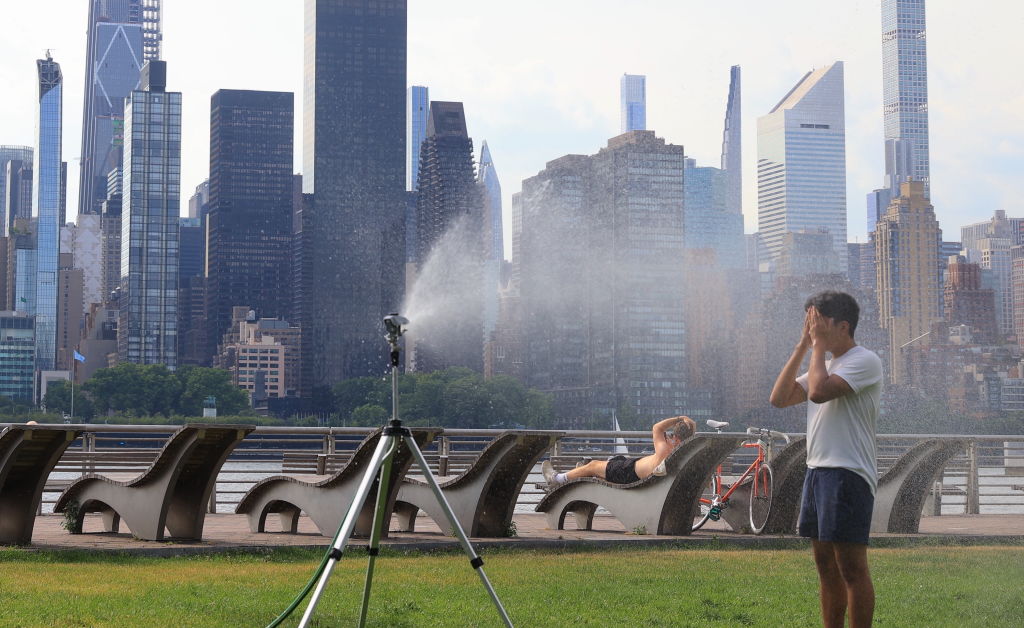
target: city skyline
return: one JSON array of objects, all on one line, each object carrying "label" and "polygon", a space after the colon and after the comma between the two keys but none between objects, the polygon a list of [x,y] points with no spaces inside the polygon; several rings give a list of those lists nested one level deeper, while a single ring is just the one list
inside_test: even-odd
[{"label": "city skyline", "polygon": [[[670,3],[650,2],[647,9],[664,17],[632,37],[615,28],[618,15],[611,2],[592,2],[584,13],[576,1],[545,10],[546,21],[534,21],[542,6],[528,2],[481,10],[478,4],[451,0],[440,4],[410,3],[408,84],[430,84],[434,98],[466,101],[469,131],[478,146],[487,140],[505,182],[505,205],[522,180],[539,172],[547,161],[568,153],[591,153],[618,132],[618,78],[626,71],[648,76],[648,127],[670,141],[687,146],[688,155],[705,164],[714,164],[721,140],[719,122],[728,91],[728,67],[742,65],[744,76],[744,124],[749,129],[799,73],[841,58],[847,67],[848,198],[859,199],[878,186],[883,154],[881,21],[878,1],[853,1],[832,20],[821,20],[820,11],[801,11],[808,2],[789,3],[785,12],[758,7],[675,7]],[[1004,81],[990,80],[998,73],[1012,25],[1024,17],[1024,8],[1001,2],[1001,21],[954,13],[947,4],[931,2],[928,14],[933,199],[940,222],[948,229],[989,216],[996,208],[1019,214],[1024,184],[1013,177],[1024,162],[1024,127],[1018,114],[1021,97]],[[220,88],[295,91],[301,108],[301,5],[289,12],[270,11],[270,3],[252,2],[252,10],[240,15],[226,6],[207,6],[180,0],[165,6],[163,57],[173,63],[185,97],[182,185],[191,190],[207,176],[208,113],[199,105]],[[27,5],[10,9],[20,27],[0,44],[5,62],[0,72],[11,93],[26,95],[0,104],[0,143],[30,145],[33,62],[48,45],[55,49],[70,87],[84,84],[86,3],[65,2],[60,23],[43,19],[39,8]],[[69,161],[70,205],[77,208],[81,100],[69,97],[65,103],[64,159]],[[756,222],[755,138],[750,132],[744,140],[744,211],[748,233]],[[729,23],[736,37],[723,44],[690,26],[711,20]],[[511,44],[515,28],[488,29],[489,24],[524,24],[536,29],[528,50]],[[849,240],[864,240],[864,207],[858,202],[849,204]],[[575,11],[581,35],[566,37],[561,26]],[[601,46],[603,39],[613,37],[629,45]],[[786,28],[785,42],[771,35],[773,28]],[[252,63],[235,64],[240,53]],[[189,18],[202,9],[204,21]],[[458,40],[438,35],[459,32]],[[971,40],[969,50],[957,43]]]}]

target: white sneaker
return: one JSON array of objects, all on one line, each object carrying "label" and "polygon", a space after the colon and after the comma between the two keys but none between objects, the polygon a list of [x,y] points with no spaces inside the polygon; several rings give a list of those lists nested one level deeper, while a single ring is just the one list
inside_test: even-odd
[{"label": "white sneaker", "polygon": [[666,465],[664,460],[658,465],[657,465],[653,471],[653,475],[658,476],[663,476],[667,475],[667,470]]},{"label": "white sneaker", "polygon": [[541,469],[543,477],[549,486],[553,487],[558,484],[555,480],[556,472],[549,460],[545,460],[542,464]]}]

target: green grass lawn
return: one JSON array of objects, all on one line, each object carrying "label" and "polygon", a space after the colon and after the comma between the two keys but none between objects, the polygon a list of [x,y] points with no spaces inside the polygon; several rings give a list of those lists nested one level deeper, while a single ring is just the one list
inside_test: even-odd
[{"label": "green grass lawn", "polygon": [[[484,553],[486,572],[517,627],[614,626],[819,626],[816,577],[808,550],[618,548],[606,550],[556,551],[499,550]],[[285,608],[319,563],[320,556],[308,551],[277,551],[264,555],[221,555],[170,559],[0,550],[0,627],[56,626],[169,627],[190,626],[263,627]],[[877,594],[876,626],[1024,626],[1024,546],[927,547],[871,549],[870,557]],[[431,626],[502,626],[487,594],[462,553],[404,554],[386,550],[377,561],[368,625],[388,628]],[[365,567],[364,553],[353,551],[340,562],[318,609],[316,626],[348,626],[356,623]],[[296,626],[304,604],[284,625]]]}]

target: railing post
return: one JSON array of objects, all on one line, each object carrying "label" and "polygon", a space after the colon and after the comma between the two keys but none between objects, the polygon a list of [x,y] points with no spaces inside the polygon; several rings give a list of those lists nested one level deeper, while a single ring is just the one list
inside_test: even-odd
[{"label": "railing post", "polygon": [[326,474],[326,470],[327,454],[318,454],[316,462],[316,474],[321,475]]},{"label": "railing post", "polygon": [[217,514],[217,483],[218,482],[214,481],[213,486],[208,504],[207,512],[210,514]]},{"label": "railing post", "polygon": [[978,444],[976,440],[971,440],[967,448],[969,466],[966,487],[967,491],[966,500],[966,514],[979,514],[979,507]]},{"label": "railing post", "polygon": [[449,467],[450,442],[448,437],[442,435],[439,455],[438,460],[438,476],[447,476]]}]

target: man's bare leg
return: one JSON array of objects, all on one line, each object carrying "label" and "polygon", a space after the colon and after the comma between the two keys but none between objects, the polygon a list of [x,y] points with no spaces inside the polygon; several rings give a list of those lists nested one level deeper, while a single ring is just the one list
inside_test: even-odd
[{"label": "man's bare leg", "polygon": [[585,477],[596,477],[604,479],[607,462],[603,461],[592,460],[587,464],[570,470],[566,474],[567,480],[573,480]]},{"label": "man's bare leg", "polygon": [[875,596],[867,559],[867,546],[853,543],[832,543],[835,561],[844,584],[849,615],[849,628],[866,628],[872,625]]},{"label": "man's bare leg", "polygon": [[824,628],[843,628],[847,608],[848,592],[836,560],[836,554],[833,543],[812,540],[813,554],[819,577],[820,589],[820,600],[823,624]]}]

